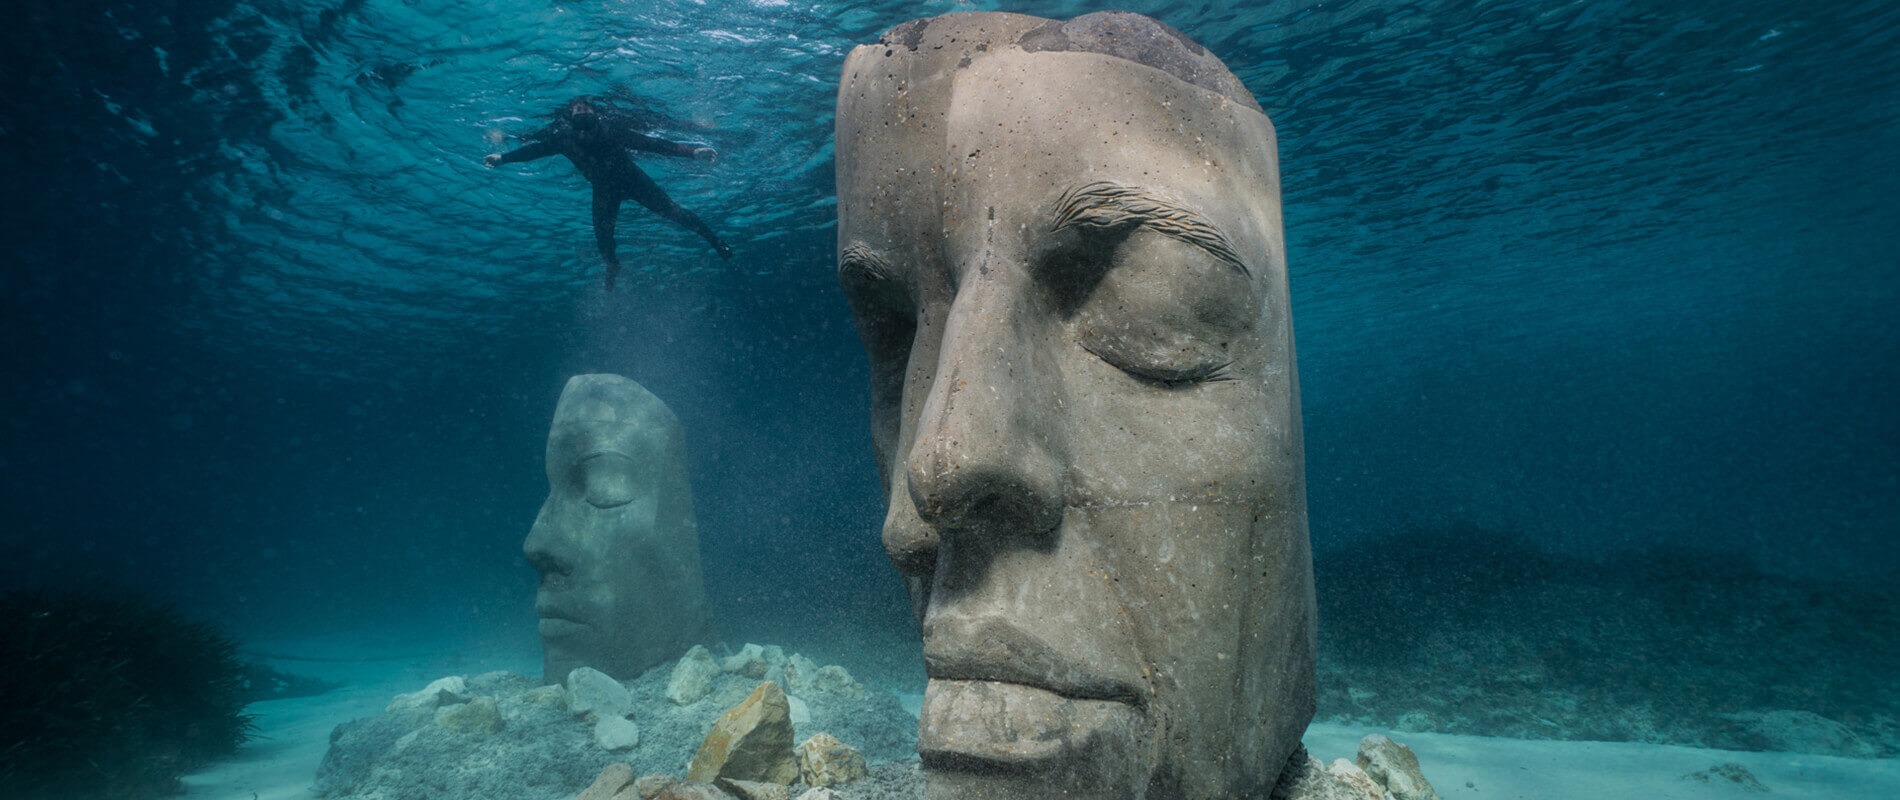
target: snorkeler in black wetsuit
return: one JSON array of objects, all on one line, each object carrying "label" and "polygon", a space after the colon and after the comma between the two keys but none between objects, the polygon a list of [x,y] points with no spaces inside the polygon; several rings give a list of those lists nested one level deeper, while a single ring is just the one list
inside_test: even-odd
[{"label": "snorkeler in black wetsuit", "polygon": [[713,164],[718,156],[713,148],[671,142],[637,132],[632,119],[603,108],[594,98],[583,96],[571,100],[547,127],[527,137],[529,144],[510,152],[488,154],[482,162],[488,167],[537,159],[557,154],[566,156],[593,186],[593,221],[599,253],[607,265],[606,288],[611,291],[620,268],[614,237],[617,213],[622,202],[630,198],[662,217],[703,237],[722,258],[730,258],[733,252],[702,220],[673,201],[630,157],[631,150],[694,158]]}]

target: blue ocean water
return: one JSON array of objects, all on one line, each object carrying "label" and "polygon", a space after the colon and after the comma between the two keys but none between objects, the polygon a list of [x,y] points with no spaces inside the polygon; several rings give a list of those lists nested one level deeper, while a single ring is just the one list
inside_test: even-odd
[{"label": "blue ocean water", "polygon": [[[730,640],[907,642],[908,607],[877,540],[883,511],[868,441],[867,368],[834,274],[833,92],[844,53],[909,17],[994,9],[1065,18],[1098,8],[1087,2],[449,2],[445,0],[30,2],[0,28],[0,140],[7,155],[0,455],[2,586],[121,587],[163,599],[251,638],[419,627],[532,643],[534,578],[519,549],[546,489],[540,457],[555,399],[569,374],[599,371],[631,376],[669,402],[687,429],[707,577]],[[1857,652],[1857,679],[1892,679],[1892,609],[1809,597],[1887,597],[1900,568],[1900,243],[1900,5],[1892,2],[1157,2],[1119,4],[1170,23],[1223,58],[1278,126],[1304,408],[1312,532],[1342,637],[1367,608],[1328,573],[1495,608],[1506,589],[1632,562],[1662,583],[1686,575],[1693,595],[1654,602],[1716,615],[1761,607],[1763,581],[1800,587],[1757,625],[1679,621],[1720,635],[1696,646],[1718,654],[1756,646],[1746,632],[1802,625],[1790,609],[1823,608],[1863,638],[1814,637],[1815,659]],[[622,286],[602,293],[584,182],[559,158],[489,171],[480,162],[570,95],[616,92],[643,99],[668,135],[718,147],[718,164],[648,157],[642,166],[735,246],[737,258],[721,262],[693,236],[630,206],[621,216]],[[1851,693],[1813,702],[1870,736],[1894,734],[1893,708]],[[1549,628],[1589,615],[1552,599]],[[1766,664],[1767,676],[1800,683],[1796,665]],[[1372,578],[1350,564],[1402,558]],[[1407,584],[1433,574],[1457,576],[1453,588]],[[1797,706],[1784,696],[1734,707]]]}]

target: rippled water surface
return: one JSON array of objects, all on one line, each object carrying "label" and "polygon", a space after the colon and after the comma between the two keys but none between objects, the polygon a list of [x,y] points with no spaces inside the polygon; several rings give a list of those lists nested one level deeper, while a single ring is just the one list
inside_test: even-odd
[{"label": "rippled water surface", "polygon": [[[355,345],[396,336],[408,346],[374,349],[396,362],[471,334],[505,335],[519,308],[570,298],[592,266],[579,179],[558,159],[499,174],[479,169],[479,157],[568,95],[619,89],[639,93],[675,119],[677,133],[719,145],[726,157],[716,168],[669,160],[654,167],[681,201],[716,213],[747,255],[740,267],[770,281],[802,282],[825,264],[784,258],[788,242],[819,241],[832,221],[830,121],[835,78],[844,53],[898,21],[922,14],[998,8],[995,4],[555,3],[351,2],[325,9],[304,4],[138,4],[89,21],[52,10],[15,35],[83,46],[36,58],[34,87],[65,96],[16,99],[12,134],[60,132],[102,140],[100,170],[183,202],[169,217],[192,229],[195,263],[162,267],[190,287],[172,320],[228,351],[259,349],[324,369],[363,369]],[[1466,2],[1451,3],[1278,3],[1234,11],[1221,4],[1166,3],[1125,6],[1170,22],[1223,57],[1260,99],[1283,134],[1287,212],[1302,323],[1327,351],[1373,351],[1417,328],[1491,326],[1486,339],[1575,335],[1578,328],[1666,323],[1685,312],[1738,315],[1762,297],[1851,280],[1852,259],[1794,265],[1802,239],[1833,239],[1886,222],[1876,182],[1892,176],[1897,66],[1892,4]],[[642,267],[668,277],[713,268],[692,241],[638,214],[627,232]],[[1068,17],[1093,4],[1028,2],[1007,10]],[[164,182],[179,161],[197,181]]]}]

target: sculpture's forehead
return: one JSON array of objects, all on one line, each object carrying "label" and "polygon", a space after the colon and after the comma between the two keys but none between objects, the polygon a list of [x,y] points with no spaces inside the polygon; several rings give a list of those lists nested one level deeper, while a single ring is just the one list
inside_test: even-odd
[{"label": "sculpture's forehead", "polygon": [[[951,177],[1002,177],[984,169],[983,158],[999,156],[1053,179],[1067,174],[1142,184],[1188,184],[1218,186],[1221,192],[1247,194],[1261,183],[1274,159],[1274,133],[1264,114],[1126,61],[1092,54],[1036,54],[1008,50],[959,71],[948,94],[942,129],[947,144]],[[930,156],[924,148],[912,148],[910,154]]]},{"label": "sculpture's forehead", "polygon": [[[1200,142],[1199,150],[1254,151],[1262,161],[1273,159],[1273,129],[1249,93],[1213,56],[1164,25],[1139,15],[1104,12],[1062,22],[1015,14],[986,12],[956,14],[914,21],[890,30],[878,44],[858,47],[846,61],[838,108],[839,190],[849,218],[851,199],[867,201],[877,214],[910,217],[939,203],[927,196],[966,153],[951,153],[961,143],[948,140],[958,118],[980,116],[1013,98],[1034,97],[1016,144],[1032,149],[1038,136],[1111,123],[1157,123],[1128,133],[1155,143]],[[990,138],[1009,132],[1010,120],[996,118],[997,130],[957,132]],[[1115,150],[1116,141],[1078,142],[1099,156]],[[1026,110],[1018,103],[1010,113]],[[1166,148],[1151,148],[1148,157]]]},{"label": "sculpture's forehead", "polygon": [[600,395],[566,396],[556,409],[555,425],[621,426],[638,424],[648,416],[645,409],[623,398]]},{"label": "sculpture's forehead", "polygon": [[966,65],[978,53],[1013,48],[1028,52],[1088,52],[1112,57],[1164,72],[1183,82],[1223,96],[1240,105],[1260,110],[1256,99],[1216,56],[1172,27],[1151,18],[1130,12],[1109,11],[1088,14],[1069,20],[1051,20],[1006,13],[969,13],[914,20],[890,29],[880,38],[879,45],[889,49],[901,48],[908,54],[958,53],[958,65]]},{"label": "sculpture's forehead", "polygon": [[598,452],[614,452],[631,457],[645,455],[656,447],[657,432],[647,430],[644,426],[608,416],[587,416],[560,419],[551,427],[548,445],[548,456],[577,457]]},{"label": "sculpture's forehead", "polygon": [[670,413],[659,399],[637,383],[621,376],[608,374],[584,374],[572,377],[565,386],[555,409],[555,422],[587,420],[617,420],[663,427],[671,424]]},{"label": "sculpture's forehead", "polygon": [[896,272],[940,272],[951,261],[948,240],[994,223],[1027,235],[1046,226],[1069,191],[1105,181],[1161,195],[1204,216],[1243,248],[1242,259],[1255,264],[1277,250],[1278,180],[1273,126],[1224,65],[1165,26],[1137,15],[1097,14],[1064,23],[1008,13],[969,13],[919,20],[892,29],[879,44],[858,47],[847,60],[838,102],[839,247],[882,254]]},{"label": "sculpture's forehead", "polygon": [[607,450],[632,455],[661,446],[673,423],[663,404],[643,388],[623,378],[605,375],[582,375],[571,379],[558,403],[550,429],[548,444],[550,454],[580,455],[594,451]]},{"label": "sculpture's forehead", "polygon": [[1241,247],[1249,263],[1265,260],[1277,212],[1274,133],[1264,114],[1146,67],[1095,53],[1033,53],[1013,49],[987,54],[943,79],[923,82],[856,106],[841,116],[841,152],[851,160],[839,172],[841,234],[850,241],[904,255],[894,267],[932,269],[937,240],[954,235],[991,237],[990,224],[1001,224],[1024,235],[1051,228],[1068,194],[1107,181],[1204,219]]}]

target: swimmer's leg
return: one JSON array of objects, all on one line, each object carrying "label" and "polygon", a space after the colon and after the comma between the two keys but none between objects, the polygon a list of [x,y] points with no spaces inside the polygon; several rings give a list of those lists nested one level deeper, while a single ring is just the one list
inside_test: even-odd
[{"label": "swimmer's leg", "polygon": [[605,287],[612,292],[620,266],[616,251],[615,233],[618,213],[622,198],[606,187],[596,186],[593,193],[593,223],[597,247],[606,267]]},{"label": "swimmer's leg", "polygon": [[730,259],[733,252],[708,225],[691,212],[676,203],[648,176],[642,171],[634,170],[622,187],[626,197],[633,199],[657,215],[699,235],[723,258]]}]

